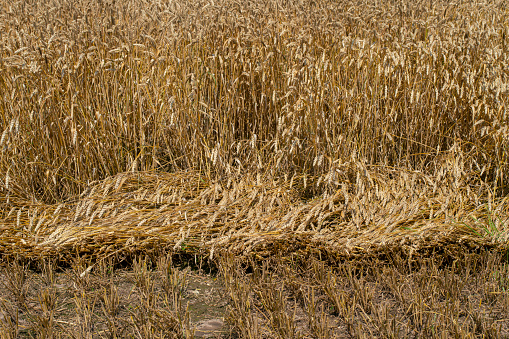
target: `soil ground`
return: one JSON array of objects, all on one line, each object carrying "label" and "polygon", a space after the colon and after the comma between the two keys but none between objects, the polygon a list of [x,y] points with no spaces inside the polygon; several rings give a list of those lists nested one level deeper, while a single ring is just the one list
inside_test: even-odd
[{"label": "soil ground", "polygon": [[439,254],[410,260],[395,255],[385,260],[369,259],[335,262],[313,258],[282,257],[259,260],[224,256],[213,265],[200,269],[190,263],[172,262],[171,257],[136,259],[129,265],[117,265],[112,262],[93,263],[77,258],[71,266],[64,269],[46,260],[35,264],[12,260],[4,262],[0,287],[0,338],[9,338],[284,338],[393,338],[448,337],[467,338],[482,337],[509,338],[509,266],[506,254],[484,251],[449,258]]}]

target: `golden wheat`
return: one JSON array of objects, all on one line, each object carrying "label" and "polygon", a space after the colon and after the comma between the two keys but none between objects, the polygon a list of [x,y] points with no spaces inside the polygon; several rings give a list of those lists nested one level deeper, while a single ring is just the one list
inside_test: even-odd
[{"label": "golden wheat", "polygon": [[401,1],[285,1],[129,1],[46,0],[35,2],[0,2],[0,149],[1,251],[33,256],[76,250],[104,254],[163,246],[213,254],[219,248],[240,251],[270,251],[270,244],[300,241],[303,249],[313,247],[342,254],[364,254],[399,245],[410,251],[449,242],[464,242],[508,248],[509,232],[507,227],[508,117],[508,57],[509,11],[504,1]]}]

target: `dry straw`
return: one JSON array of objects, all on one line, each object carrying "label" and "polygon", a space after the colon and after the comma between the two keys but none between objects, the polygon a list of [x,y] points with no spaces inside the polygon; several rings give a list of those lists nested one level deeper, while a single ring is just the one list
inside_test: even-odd
[{"label": "dry straw", "polygon": [[269,254],[279,247],[296,248],[305,252],[317,249],[342,255],[366,255],[397,246],[411,252],[452,243],[507,248],[509,237],[507,222],[508,118],[508,9],[504,1],[432,1],[428,2],[296,1],[130,1],[48,0],[31,3],[0,3],[0,205],[0,251],[31,257],[78,251],[106,255],[120,251],[148,250],[161,247],[211,255],[220,250]]}]

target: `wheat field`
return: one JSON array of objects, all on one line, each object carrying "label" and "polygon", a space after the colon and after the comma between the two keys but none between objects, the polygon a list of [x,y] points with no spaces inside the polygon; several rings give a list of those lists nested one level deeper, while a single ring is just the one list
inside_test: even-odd
[{"label": "wheat field", "polygon": [[97,257],[123,252],[136,252],[162,248],[214,257],[219,251],[266,256],[281,250],[294,253],[325,253],[336,256],[370,256],[396,247],[409,255],[450,245],[464,248],[489,247],[507,251],[509,243],[509,162],[509,9],[507,1],[472,1],[252,0],[172,0],[35,0],[15,2],[0,0],[0,253],[30,258],[56,256],[64,259],[68,253],[87,253]]}]

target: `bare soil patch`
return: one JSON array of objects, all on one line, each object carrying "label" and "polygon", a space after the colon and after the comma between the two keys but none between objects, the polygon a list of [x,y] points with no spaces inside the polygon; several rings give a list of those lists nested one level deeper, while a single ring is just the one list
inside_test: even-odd
[{"label": "bare soil patch", "polygon": [[173,264],[171,257],[165,256],[134,260],[130,266],[117,266],[113,261],[93,263],[77,258],[71,268],[56,267],[49,262],[24,264],[18,261],[4,262],[0,287],[0,326],[1,338],[124,338],[403,338],[482,337],[509,338],[509,264],[507,256],[491,250],[452,257],[439,254],[409,259],[394,253],[382,260],[375,258],[336,261],[288,256],[259,259],[240,258],[225,254],[205,270],[182,262]]}]

